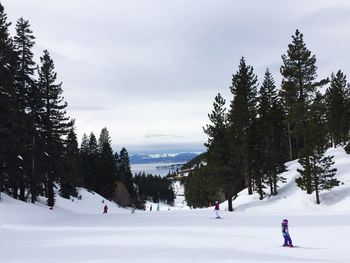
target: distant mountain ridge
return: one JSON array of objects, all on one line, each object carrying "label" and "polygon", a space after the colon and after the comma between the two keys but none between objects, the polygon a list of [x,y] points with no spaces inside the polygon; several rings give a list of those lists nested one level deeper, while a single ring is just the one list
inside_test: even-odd
[{"label": "distant mountain ridge", "polygon": [[133,164],[140,164],[161,163],[185,163],[191,160],[200,154],[200,152],[180,152],[182,153],[156,154],[139,154],[131,155],[130,158],[130,163]]}]

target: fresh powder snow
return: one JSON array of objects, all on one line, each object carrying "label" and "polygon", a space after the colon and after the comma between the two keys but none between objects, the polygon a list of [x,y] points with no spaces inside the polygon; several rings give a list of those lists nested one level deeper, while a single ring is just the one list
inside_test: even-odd
[{"label": "fresh powder snow", "polygon": [[[174,208],[161,203],[159,212],[156,204],[152,204],[154,210],[138,211],[133,215],[130,209],[121,208],[97,194],[80,188],[81,201],[77,198],[67,200],[56,195],[56,205],[51,211],[45,204],[46,199],[42,198],[36,204],[26,203],[13,199],[2,193],[0,204],[0,262],[12,263],[17,262],[29,263],[82,262],[94,263],[137,262],[232,262],[257,263],[286,262],[290,263],[313,262],[350,262],[349,242],[350,238],[350,156],[341,148],[331,148],[326,153],[334,156],[337,178],[345,184],[328,191],[321,191],[321,205],[315,204],[315,194],[308,195],[296,186],[295,179],[299,176],[297,170],[300,166],[297,161],[287,163],[287,171],[282,174],[288,181],[281,185],[277,196],[267,197],[262,202],[256,194],[249,196],[246,190],[242,191],[233,202],[234,212],[227,212],[227,202],[220,204],[220,213],[223,219],[215,219],[214,208],[198,209],[189,209],[181,194]],[[289,231],[296,248],[282,247],[283,239],[281,232],[281,223],[286,217],[289,221]],[[105,203],[109,207],[108,214],[102,214]],[[180,186],[176,185],[177,191],[181,192]]]}]

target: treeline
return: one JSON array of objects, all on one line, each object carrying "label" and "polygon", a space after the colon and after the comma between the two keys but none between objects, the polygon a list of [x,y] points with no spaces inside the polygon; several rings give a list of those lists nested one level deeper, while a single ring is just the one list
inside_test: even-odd
[{"label": "treeline", "polygon": [[7,16],[4,11],[4,7],[0,4],[0,192],[6,192],[13,197],[25,201],[30,200],[34,203],[38,196],[46,196],[50,207],[54,206],[55,200],[55,192],[59,192],[64,197],[77,196],[77,187],[81,186],[98,193],[108,199],[112,199],[116,188],[116,181],[122,182],[126,187],[132,201],[137,201],[137,194],[133,184],[127,149],[123,148],[120,153],[113,153],[109,134],[106,128],[102,129],[98,141],[92,132],[89,137],[84,135],[79,149],[76,135],[74,131],[74,121],[66,115],[67,104],[62,95],[62,83],[58,82],[53,60],[47,50],[43,51],[39,65],[33,60],[34,56],[32,50],[36,41],[27,19],[19,18],[16,24],[16,35],[12,37],[9,32],[10,24],[7,20]]},{"label": "treeline", "polygon": [[167,177],[163,177],[150,174],[145,175],[145,172],[135,174],[134,179],[135,185],[139,198],[144,201],[148,200],[152,201],[156,203],[160,202],[165,202],[171,205],[174,203],[175,195],[172,185],[172,180]]},{"label": "treeline", "polygon": [[[282,64],[280,70],[282,77],[282,83],[278,90],[270,70],[266,69],[263,81],[259,86],[253,67],[247,64],[244,58],[240,60],[238,71],[232,75],[232,84],[230,88],[232,96],[228,110],[225,107],[226,101],[219,93],[215,98],[212,112],[208,115],[210,122],[203,128],[208,137],[206,159],[207,165],[196,170],[191,174],[186,181],[185,193],[188,204],[195,207],[207,206],[210,201],[224,198],[228,200],[229,210],[233,210],[232,201],[240,190],[247,188],[249,194],[257,192],[262,200],[267,194],[272,195],[278,195],[278,182],[285,180],[278,175],[284,171],[284,162],[298,158],[303,168],[300,172],[301,176],[297,180],[298,186],[309,194],[316,192],[316,202],[320,204],[319,191],[337,186],[340,182],[334,178],[336,169],[332,169],[333,157],[325,156],[325,152],[328,147],[333,145],[346,144],[349,139],[350,121],[350,89],[346,79],[346,75],[340,70],[331,74],[330,78],[317,80],[316,57],[307,48],[302,35],[297,29],[288,48],[286,54],[282,54]],[[324,87],[327,91],[322,94],[320,90]]]}]

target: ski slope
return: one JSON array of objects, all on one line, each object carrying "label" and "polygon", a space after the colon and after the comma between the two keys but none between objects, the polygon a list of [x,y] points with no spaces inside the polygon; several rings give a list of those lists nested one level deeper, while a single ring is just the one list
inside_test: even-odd
[{"label": "ski slope", "polygon": [[[12,263],[17,262],[29,263],[66,262],[110,263],[121,262],[232,262],[257,263],[286,262],[290,263],[311,262],[350,262],[349,240],[350,241],[350,159],[341,148],[328,150],[335,158],[335,165],[338,170],[337,177],[345,183],[334,190],[321,192],[321,205],[316,205],[314,195],[308,195],[297,188],[294,181],[297,176],[298,163],[294,161],[287,164],[289,170],[284,174],[288,183],[281,185],[278,196],[259,201],[257,195],[249,196],[243,190],[234,202],[235,213],[226,211],[226,203],[221,204],[221,215],[223,219],[215,220],[213,208],[192,210],[184,209],[168,209],[163,205],[159,211],[154,211],[157,205],[153,204],[153,211],[137,211],[132,215],[129,209],[120,208],[116,205],[105,200],[100,196],[79,188],[82,199],[67,200],[57,197],[57,203],[53,210],[49,210],[43,198],[35,205],[18,201],[3,194],[0,203],[0,262]],[[283,218],[289,218],[289,229],[293,243],[301,247],[295,248],[283,248],[280,224]],[[110,207],[107,215],[102,214],[104,203]]]}]

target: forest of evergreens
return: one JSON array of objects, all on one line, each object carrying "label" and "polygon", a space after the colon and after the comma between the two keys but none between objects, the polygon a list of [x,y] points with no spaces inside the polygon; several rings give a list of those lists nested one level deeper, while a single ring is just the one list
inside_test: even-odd
[{"label": "forest of evergreens", "polygon": [[[95,191],[107,199],[113,199],[116,189],[116,182],[121,182],[126,188],[130,199],[129,206],[133,203],[141,207],[144,200],[140,199],[135,186],[135,182],[131,172],[128,153],[124,147],[119,153],[112,151],[111,140],[108,130],[103,128],[98,138],[92,133],[88,136],[84,133],[80,147],[77,141],[77,136],[74,129],[74,120],[67,116],[66,109],[68,103],[64,100],[62,84],[58,79],[53,59],[48,51],[44,50],[39,63],[34,60],[33,48],[35,44],[35,38],[29,22],[21,17],[15,25],[16,35],[12,37],[9,32],[11,24],[8,20],[4,8],[0,2],[0,193],[5,192],[14,198],[26,201],[36,202],[38,196],[47,197],[48,206],[52,207],[55,203],[55,194],[58,193],[65,198],[78,195],[77,187],[84,187],[91,191]],[[162,186],[158,189],[159,179],[154,177],[154,191],[159,191],[160,196],[154,196],[153,199],[173,202],[174,197],[165,197],[161,194]],[[142,192],[141,195],[148,199],[152,197]]]},{"label": "forest of evergreens", "polygon": [[226,106],[226,101],[219,93],[215,98],[212,112],[208,115],[210,123],[203,128],[208,137],[206,145],[207,152],[204,158],[207,164],[194,170],[187,179],[185,191],[187,201],[190,206],[197,207],[205,207],[213,201],[224,198],[228,200],[229,210],[232,211],[232,201],[242,189],[247,188],[249,194],[256,192],[262,200],[266,195],[278,195],[278,182],[285,180],[278,175],[284,171],[284,162],[298,158],[303,168],[299,171],[301,175],[297,180],[298,186],[309,194],[316,193],[316,203],[320,204],[319,191],[337,186],[340,182],[334,178],[336,170],[332,168],[332,156],[325,156],[325,150],[331,146],[344,145],[349,141],[350,119],[350,89],[344,73],[338,70],[325,79],[317,79],[316,56],[307,48],[302,33],[297,29],[288,47],[286,53],[282,55],[282,63],[279,71],[282,76],[281,86],[277,86],[269,69],[266,70],[262,84],[258,85],[258,80],[253,67],[247,64],[245,57],[240,60],[237,72],[232,75],[231,96],[228,110]]}]

